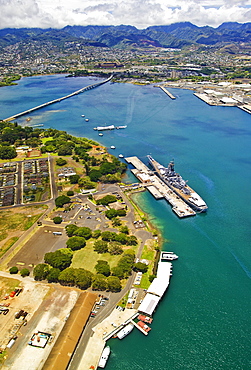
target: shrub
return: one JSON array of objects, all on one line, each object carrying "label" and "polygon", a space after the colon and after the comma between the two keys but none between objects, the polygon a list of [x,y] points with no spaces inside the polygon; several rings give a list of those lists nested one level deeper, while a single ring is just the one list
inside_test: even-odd
[{"label": "shrub", "polygon": [[18,268],[15,266],[14,266],[10,268],[9,271],[10,274],[17,274],[18,272]]},{"label": "shrub", "polygon": [[73,196],[74,195],[74,191],[70,190],[68,191],[67,192],[67,196]]},{"label": "shrub", "polygon": [[53,218],[53,222],[56,224],[60,224],[62,222],[62,218],[59,216],[57,216]]},{"label": "shrub", "polygon": [[62,158],[58,158],[56,161],[56,164],[59,166],[63,166],[68,163],[67,162],[66,160]]},{"label": "shrub", "polygon": [[26,268],[22,268],[24,269],[21,269],[20,274],[22,277],[25,277],[30,275],[30,271]]}]

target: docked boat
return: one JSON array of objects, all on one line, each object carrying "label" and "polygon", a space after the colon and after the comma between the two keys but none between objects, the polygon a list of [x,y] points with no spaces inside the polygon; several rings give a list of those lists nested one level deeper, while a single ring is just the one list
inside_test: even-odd
[{"label": "docked boat", "polygon": [[98,367],[103,368],[105,368],[106,364],[110,354],[110,347],[108,346],[106,346],[103,351],[98,364]]},{"label": "docked boat", "polygon": [[137,317],[138,319],[139,320],[146,323],[151,324],[153,320],[151,317],[144,315],[141,314]]},{"label": "docked boat", "polygon": [[114,125],[111,125],[107,126],[99,126],[94,128],[94,130],[100,131],[105,130],[114,130],[115,128],[115,126]]},{"label": "docked boat", "polygon": [[126,336],[133,330],[134,326],[132,323],[127,324],[123,329],[122,329],[117,333],[117,337],[120,339],[122,339]]},{"label": "docked boat", "polygon": [[147,155],[149,162],[158,176],[163,180],[165,184],[169,186],[175,193],[193,209],[197,212],[203,212],[207,211],[208,207],[204,200],[190,187],[187,185],[187,181],[184,180],[179,174],[175,172],[174,167],[174,161],[171,161],[167,167],[165,167],[159,163],[151,156]]},{"label": "docked boat", "polygon": [[123,129],[127,128],[127,125],[123,125],[119,126],[116,126],[116,129]]},{"label": "docked boat", "polygon": [[137,324],[144,332],[148,333],[151,329],[148,325],[141,321],[140,320]]},{"label": "docked boat", "polygon": [[161,258],[165,260],[171,261],[176,260],[178,259],[178,255],[175,254],[171,252],[162,252]]}]

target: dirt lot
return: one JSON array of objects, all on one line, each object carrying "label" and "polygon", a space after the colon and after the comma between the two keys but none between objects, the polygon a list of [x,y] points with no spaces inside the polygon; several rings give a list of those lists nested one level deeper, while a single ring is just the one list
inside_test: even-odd
[{"label": "dirt lot", "polygon": [[[27,268],[31,271],[33,266],[39,263],[43,262],[44,254],[48,252],[54,251],[57,249],[65,247],[65,242],[67,239],[64,229],[61,227],[45,226],[39,228],[35,234],[29,239],[18,253],[10,260],[8,264],[8,268],[16,266],[20,268]],[[62,235],[54,235],[52,231],[58,231],[62,232]]]},{"label": "dirt lot", "polygon": [[[6,293],[10,293],[7,282],[9,279],[2,278],[2,276],[9,276],[5,273],[0,273],[1,277],[2,292],[3,294],[0,298],[0,304],[9,304],[7,315],[0,314],[0,347],[4,349],[12,337],[16,335],[17,338],[12,348],[8,349],[4,352],[5,360],[4,364],[0,364],[1,369],[37,370],[42,368],[43,364],[49,353],[67,318],[67,317],[75,303],[78,296],[78,291],[59,286],[50,286],[46,284],[35,282],[29,278],[22,279],[18,287],[23,289],[21,293],[16,297],[5,300],[3,299]],[[52,335],[52,341],[47,344],[45,348],[39,348],[31,346],[28,343],[33,334],[37,331],[48,333]],[[15,315],[19,310],[23,310],[28,313],[24,321],[22,317],[16,320]],[[27,319],[27,325],[22,325]],[[2,280],[5,281],[3,288]]]}]

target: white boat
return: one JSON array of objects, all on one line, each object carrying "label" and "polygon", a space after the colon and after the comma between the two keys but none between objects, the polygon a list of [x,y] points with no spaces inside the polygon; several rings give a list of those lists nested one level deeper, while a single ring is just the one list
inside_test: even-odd
[{"label": "white boat", "polygon": [[119,126],[116,126],[116,129],[123,129],[127,128],[127,125],[123,125]]},{"label": "white boat", "polygon": [[120,158],[124,158],[123,154],[119,154],[118,157]]},{"label": "white boat", "polygon": [[84,113],[83,115],[82,113],[81,117],[85,117]]},{"label": "white boat", "polygon": [[103,136],[103,134],[101,133],[99,133],[99,136]]},{"label": "white boat", "polygon": [[117,337],[120,339],[122,339],[126,336],[133,330],[134,326],[132,323],[130,323],[127,325],[117,333]]},{"label": "white boat", "polygon": [[99,126],[94,128],[94,130],[102,131],[103,130],[111,130],[115,129],[115,126],[114,125],[111,125],[107,126]]},{"label": "white boat", "polygon": [[112,149],[116,149],[116,147],[112,145],[110,148]]},{"label": "white boat", "polygon": [[106,346],[103,351],[98,364],[98,367],[103,368],[105,368],[106,364],[110,354],[110,347],[108,346]]},{"label": "white boat", "polygon": [[87,122],[90,120],[87,118],[84,120]]},{"label": "white boat", "polygon": [[162,252],[161,257],[161,259],[167,260],[171,261],[176,260],[178,259],[178,255],[177,255],[172,252]]}]

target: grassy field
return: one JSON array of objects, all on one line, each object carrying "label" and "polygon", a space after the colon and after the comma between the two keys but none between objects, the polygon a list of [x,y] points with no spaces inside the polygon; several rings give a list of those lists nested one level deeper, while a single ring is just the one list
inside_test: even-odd
[{"label": "grassy field", "polygon": [[71,267],[76,268],[83,268],[92,272],[95,273],[95,264],[96,266],[98,260],[103,260],[107,261],[110,267],[111,268],[116,266],[118,261],[121,257],[121,255],[117,255],[113,256],[108,253],[100,254],[99,254],[93,250],[93,247],[94,241],[88,241],[86,247],[80,250],[75,252],[73,258],[72,262]]},{"label": "grassy field", "polygon": [[19,280],[13,278],[7,278],[1,277],[0,288],[0,295],[1,299],[6,295],[8,294],[15,289],[15,287],[19,286],[20,282]]},{"label": "grassy field", "polygon": [[43,214],[47,208],[47,206],[44,205],[40,206],[30,206],[19,208],[15,208],[8,210],[0,211],[0,257],[4,255],[13,244],[17,241],[24,231],[28,230],[39,218]]}]

